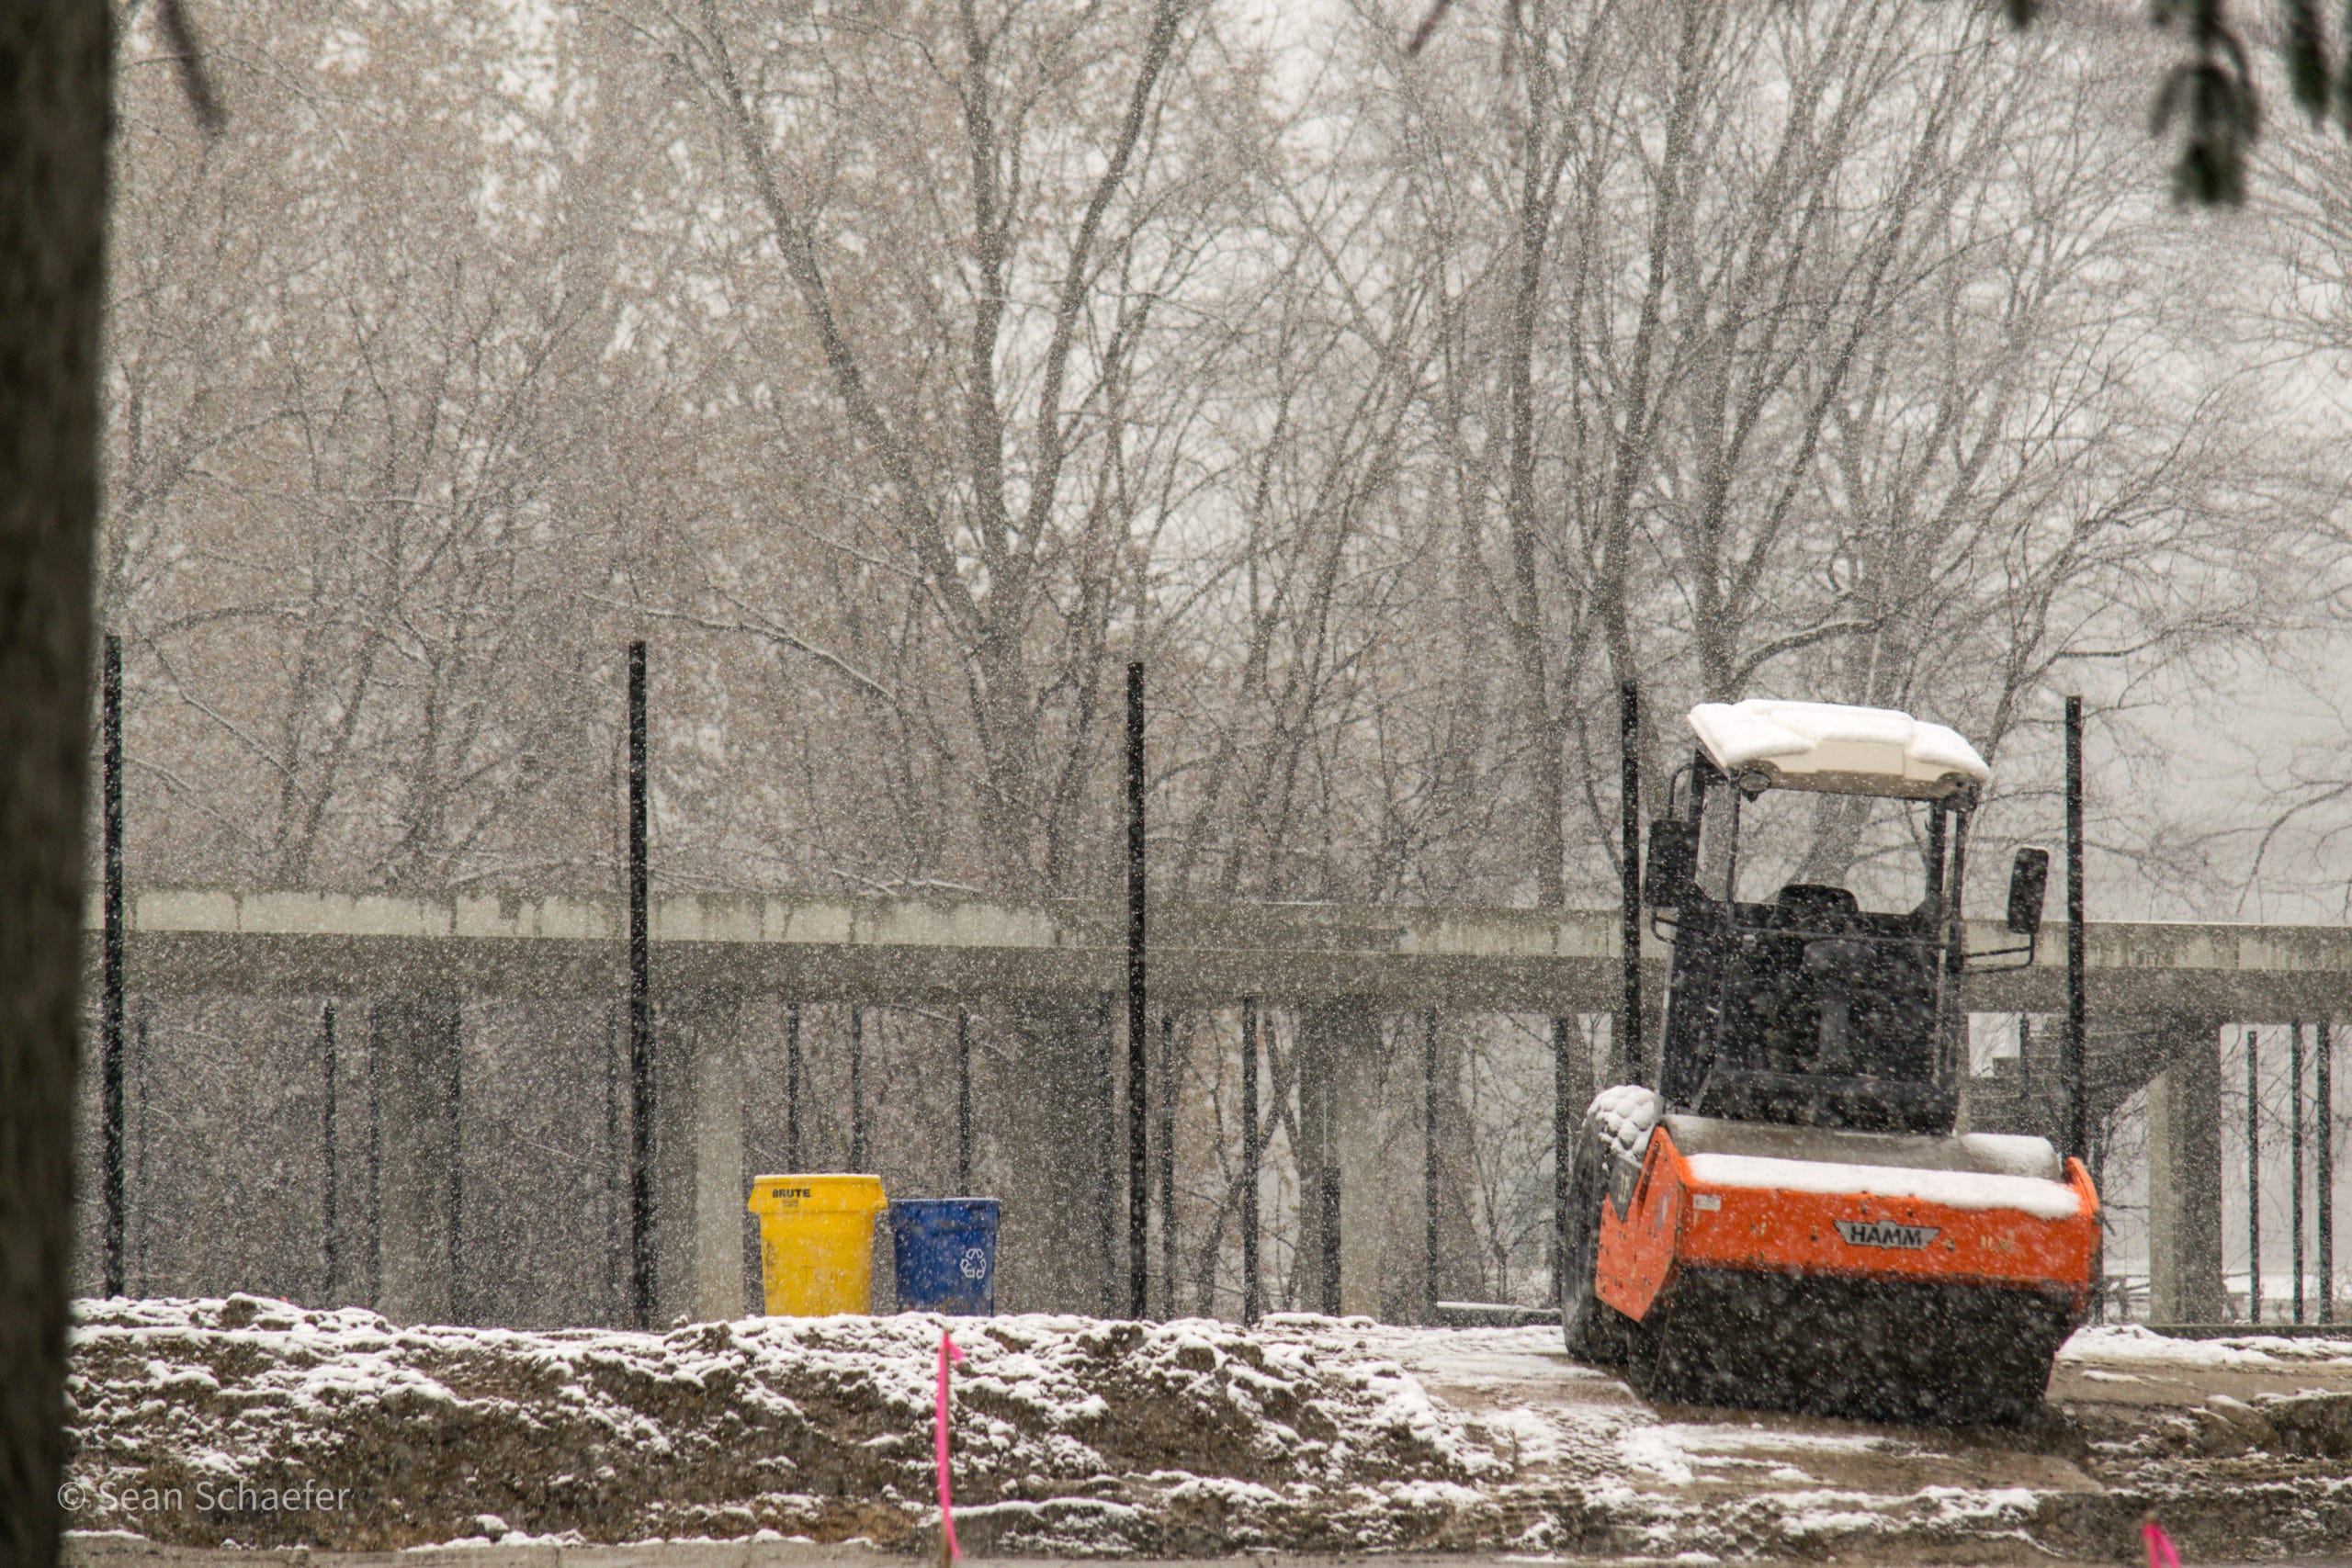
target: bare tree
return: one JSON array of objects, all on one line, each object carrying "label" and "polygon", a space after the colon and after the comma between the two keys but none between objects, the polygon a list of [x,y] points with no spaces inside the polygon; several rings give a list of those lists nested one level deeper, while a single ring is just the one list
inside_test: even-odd
[{"label": "bare tree", "polygon": [[83,812],[90,645],[89,584],[98,500],[99,373],[111,18],[104,5],[62,3],[15,8],[0,26],[0,50],[14,64],[0,93],[0,530],[6,549],[0,569],[0,664],[7,682],[0,725],[12,762],[0,787],[0,949],[8,954],[0,1022],[0,1553],[9,1564],[43,1568],[59,1557],[75,1079],[84,866]]},{"label": "bare tree", "polygon": [[[1099,759],[1109,732],[1117,642],[1141,649],[1149,631],[1133,615],[1149,536],[1182,482],[1172,445],[1149,434],[1183,418],[1164,398],[1162,331],[1221,223],[1214,130],[1169,107],[1204,27],[1196,7],[1172,0],[1058,19],[972,4],[894,28],[813,17],[766,19],[713,4],[665,11],[655,35],[707,103],[716,150],[735,169],[772,265],[797,310],[795,334],[822,370],[850,443],[831,449],[861,475],[855,501],[835,511],[843,570],[882,572],[905,592],[888,633],[858,610],[841,634],[892,639],[893,666],[880,669],[842,636],[816,637],[774,612],[708,616],[812,659],[849,682],[907,760],[919,735],[929,759],[955,757],[961,874],[995,894],[1056,897],[1086,886],[1104,863]],[[1042,1238],[1086,1235],[1092,1121],[1091,1008],[1046,1009],[1023,1031],[1029,1080],[1048,1089],[1018,1106],[1013,1146],[1033,1152],[1014,1184]],[[1037,1301],[1084,1302],[1092,1270],[1074,1247],[1035,1247]],[[937,820],[942,801],[909,788],[904,809]],[[952,728],[922,684],[956,694]]]},{"label": "bare tree", "polygon": [[[382,21],[372,34],[262,7],[228,35],[245,133],[217,149],[171,120],[151,81],[126,88],[126,114],[147,132],[119,217],[127,259],[115,276],[106,615],[134,641],[134,711],[144,723],[170,706],[195,722],[144,728],[135,755],[164,796],[142,814],[148,877],[225,876],[293,886],[451,887],[509,875],[580,878],[578,818],[605,781],[582,684],[594,663],[578,633],[577,591],[598,536],[558,514],[574,432],[559,382],[587,371],[592,321],[609,303],[595,285],[595,249],[562,224],[563,139],[526,152],[530,92],[460,91],[434,130],[385,133],[437,40]],[[318,82],[296,92],[270,60],[325,59]],[[264,202],[306,212],[302,225],[254,221]],[[300,161],[267,153],[296,143],[315,149]]]},{"label": "bare tree", "polygon": [[[657,874],[663,886],[1051,900],[1112,892],[1119,667],[1149,661],[1154,892],[1164,897],[1570,903],[1614,883],[1615,682],[1638,676],[1658,710],[1767,691],[1911,705],[1956,721],[2030,774],[2046,686],[2079,668],[2197,670],[2249,643],[2255,596],[2334,540],[2297,510],[2236,351],[2176,293],[2182,254],[2066,39],[1909,0],[1648,6],[1562,0],[1459,14],[1414,61],[1373,6],[1284,55],[1244,15],[1202,0],[1125,0],[1069,13],[977,1],[926,12],[673,0],[524,23],[499,12],[333,14],[261,4],[222,18],[246,137],[208,148],[143,75],[125,84],[131,146],[114,296],[105,612],[133,641],[136,864],[145,878],[418,889],[615,886],[619,643],[653,636]],[[1092,1001],[1011,1005],[985,1024],[983,1114],[1011,1176],[1009,1301],[1091,1307],[1099,1042]],[[1229,1032],[1191,1057],[1187,1178],[1204,1279],[1217,1275],[1238,1208]],[[1469,1050],[1496,1291],[1525,1264],[1509,1073]],[[1868,866],[1894,847],[1830,810],[1781,847],[1829,875]],[[883,1065],[923,1049],[874,1021],[876,1087],[897,1127],[941,1112],[936,1085]],[[1273,1095],[1263,1132],[1287,1149],[1292,1111]],[[2305,820],[2329,807],[2316,756]]]},{"label": "bare tree", "polygon": [[[1658,706],[1764,691],[1931,707],[1997,743],[2057,660],[2118,642],[2179,651],[2241,626],[2256,530],[2209,510],[2233,473],[2251,485],[2259,464],[2221,460],[2247,411],[2221,364],[2186,406],[2165,356],[2201,352],[2192,317],[2143,284],[2165,254],[2151,198],[2116,180],[2124,141],[2064,60],[1975,16],[1859,1],[1797,10],[1675,6],[1584,42],[1603,6],[1521,8],[1524,26],[1481,38],[1463,18],[1419,68],[1438,79],[1498,49],[1516,66],[1495,89],[1508,112],[1494,126],[1414,84],[1404,125],[1484,174],[1461,182],[1463,274],[1478,278],[1491,326],[1448,357],[1451,490],[1471,528],[1490,494],[1512,522],[1471,560],[1520,651],[1524,693],[1557,680],[1521,747],[1535,802],[1556,770],[1584,819],[1588,887],[1612,869],[1614,726],[1605,720],[1616,678],[1638,674]],[[2203,562],[2218,587],[2195,615],[2137,615],[2144,545],[2153,529]],[[1560,96],[1556,184],[1538,178],[1546,85],[1606,56],[1600,88]],[[1831,858],[1852,851],[1834,803],[1817,842]],[[1526,658],[1530,605],[1546,614],[1544,660]]]}]

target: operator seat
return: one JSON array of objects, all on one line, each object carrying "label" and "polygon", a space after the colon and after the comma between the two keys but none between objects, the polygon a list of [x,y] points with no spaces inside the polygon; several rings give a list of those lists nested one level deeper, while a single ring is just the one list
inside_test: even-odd
[{"label": "operator seat", "polygon": [[1809,1030],[1810,1042],[1792,1038],[1783,1069],[1842,1075],[1854,1073],[1853,1000],[1870,983],[1878,954],[1871,944],[1845,936],[1860,925],[1858,900],[1849,889],[1828,885],[1792,884],[1781,889],[1775,907],[1783,923],[1799,928],[1790,941],[1799,946],[1798,968],[1804,979],[1792,985],[1788,1025],[1792,1034]]},{"label": "operator seat", "polygon": [[1792,883],[1781,887],[1774,902],[1781,926],[1844,930],[1860,912],[1857,897],[1849,889],[1831,885]]}]

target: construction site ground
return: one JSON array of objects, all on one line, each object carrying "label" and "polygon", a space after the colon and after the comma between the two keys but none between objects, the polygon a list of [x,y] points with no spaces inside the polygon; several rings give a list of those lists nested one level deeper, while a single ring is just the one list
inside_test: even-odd
[{"label": "construction site ground", "polygon": [[[2352,1562],[2352,1338],[2177,1340],[2129,1326],[2085,1330],[2062,1353],[2042,1417],[2021,1428],[1958,1431],[1646,1403],[1613,1375],[1568,1360],[1555,1328],[1444,1329],[1286,1315],[1249,1329],[1206,1320],[1135,1325],[1069,1317],[758,1319],[650,1333],[397,1327],[363,1312],[318,1313],[242,1296],[224,1302],[85,1303],[75,1342],[73,1560],[83,1568],[198,1561],[226,1547],[422,1566],[421,1553],[477,1568],[756,1568],[767,1562],[937,1552],[931,1421],[937,1336],[949,1325],[968,1358],[955,1376],[958,1534],[973,1558],[1330,1559],[1797,1561],[1953,1564],[2140,1560],[2143,1518],[2161,1520],[2192,1567],[2232,1562]],[[333,1509],[196,1509],[197,1489],[232,1483],[282,1495],[302,1484],[347,1493]]]}]

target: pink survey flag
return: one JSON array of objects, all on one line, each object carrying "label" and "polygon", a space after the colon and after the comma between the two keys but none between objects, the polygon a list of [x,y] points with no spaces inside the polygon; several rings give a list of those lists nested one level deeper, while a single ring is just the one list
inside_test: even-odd
[{"label": "pink survey flag", "polygon": [[942,1562],[948,1562],[962,1558],[952,1519],[949,1467],[949,1371],[951,1361],[962,1361],[963,1354],[954,1343],[950,1333],[943,1326],[937,1361],[935,1423],[935,1449],[939,1501],[942,1518]]},{"label": "pink survey flag", "polygon": [[2149,1568],[2182,1568],[2181,1559],[2166,1533],[2157,1522],[2151,1518],[2143,1523],[2143,1534],[2147,1549]]}]

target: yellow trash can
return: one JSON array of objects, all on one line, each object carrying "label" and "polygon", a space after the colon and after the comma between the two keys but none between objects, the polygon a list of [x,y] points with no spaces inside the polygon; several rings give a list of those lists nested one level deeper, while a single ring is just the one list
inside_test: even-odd
[{"label": "yellow trash can", "polygon": [[764,1311],[771,1315],[817,1315],[871,1313],[873,1235],[876,1218],[888,1207],[882,1183],[877,1176],[848,1174],[763,1175],[755,1179],[747,1207],[761,1219]]}]

